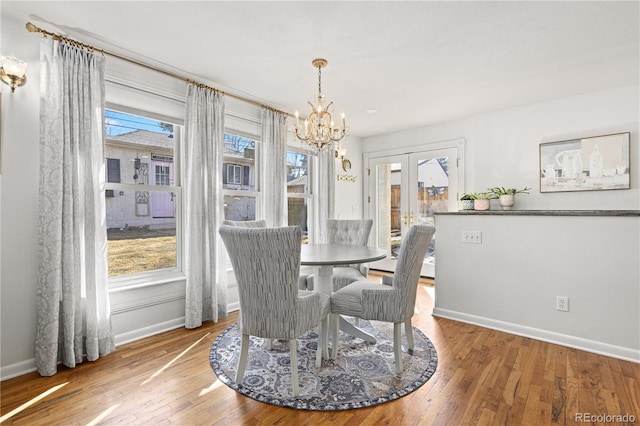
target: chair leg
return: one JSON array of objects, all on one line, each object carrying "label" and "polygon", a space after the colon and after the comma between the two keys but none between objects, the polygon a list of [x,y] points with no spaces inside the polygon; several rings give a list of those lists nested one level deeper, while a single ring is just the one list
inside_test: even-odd
[{"label": "chair leg", "polygon": [[321,321],[319,329],[319,337],[318,346],[316,354],[316,367],[320,369],[323,356],[328,359],[328,352],[327,348],[328,344],[328,337],[329,319],[329,315]]},{"label": "chair leg", "polygon": [[331,314],[332,340],[332,356],[331,358],[335,360],[337,356],[338,349],[339,343],[339,315],[335,314]]},{"label": "chair leg", "polygon": [[264,338],[265,347],[267,351],[271,351],[272,349],[272,339],[268,338],[266,338],[265,340]]},{"label": "chair leg", "polygon": [[298,371],[297,352],[297,339],[290,339],[289,342],[290,350],[291,372],[293,391],[293,396],[298,398],[299,394]]},{"label": "chair leg", "polygon": [[236,384],[240,384],[243,378],[246,366],[248,355],[249,339],[249,335],[243,333],[241,341],[241,350],[240,357],[238,361],[236,376],[235,380]]},{"label": "chair leg", "polygon": [[402,356],[401,339],[402,323],[394,323],[394,347],[395,369],[396,375],[400,375],[403,371]]},{"label": "chair leg", "polygon": [[354,317],[354,325],[357,327],[361,326],[360,325],[360,318],[358,317]]},{"label": "chair leg", "polygon": [[322,349],[322,356],[326,359],[330,359],[329,352],[329,335],[330,331],[332,314],[328,314],[324,321],[322,325],[322,337],[324,341],[324,345]]},{"label": "chair leg", "polygon": [[414,348],[413,328],[412,327],[411,321],[410,319],[405,322],[405,332],[409,350],[413,350]]}]

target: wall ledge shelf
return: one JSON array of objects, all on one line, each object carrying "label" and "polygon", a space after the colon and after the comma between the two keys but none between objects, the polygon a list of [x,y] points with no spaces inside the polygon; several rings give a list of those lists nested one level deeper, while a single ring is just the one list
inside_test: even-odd
[{"label": "wall ledge shelf", "polygon": [[486,210],[482,211],[472,210],[464,210],[456,212],[436,212],[435,216],[444,215],[477,216],[585,216],[592,217],[596,216],[609,217],[640,217],[640,210],[503,210]]}]

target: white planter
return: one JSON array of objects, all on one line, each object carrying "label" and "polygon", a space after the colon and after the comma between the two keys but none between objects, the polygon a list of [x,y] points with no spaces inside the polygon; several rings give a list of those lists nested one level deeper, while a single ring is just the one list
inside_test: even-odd
[{"label": "white planter", "polygon": [[508,194],[504,195],[500,195],[499,198],[499,203],[503,211],[504,210],[512,210],[513,207],[515,202],[515,194]]}]

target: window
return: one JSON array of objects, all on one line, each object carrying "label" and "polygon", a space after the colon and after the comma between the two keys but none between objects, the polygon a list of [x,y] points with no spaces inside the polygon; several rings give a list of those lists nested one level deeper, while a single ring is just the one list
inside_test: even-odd
[{"label": "window", "polygon": [[107,182],[111,182],[120,183],[120,159],[107,158]]},{"label": "window", "polygon": [[226,176],[225,184],[233,184],[240,185],[242,184],[243,166],[234,164],[226,164],[226,173],[223,174]]},{"label": "window", "polygon": [[259,192],[257,180],[258,172],[256,158],[256,152],[260,143],[252,137],[231,133],[224,133],[224,147],[223,168],[222,172],[224,193],[224,211],[225,219],[237,221],[256,220],[256,203]]},{"label": "window", "polygon": [[174,161],[180,134],[179,126],[152,118],[143,113],[136,115],[106,109],[105,116],[105,134],[106,201],[106,224],[107,228],[109,277],[130,277],[136,274],[179,271],[181,264],[178,251],[179,235],[176,219],[179,215],[181,190],[176,178],[178,171]]},{"label": "window", "polygon": [[310,183],[310,162],[312,158],[308,153],[290,148],[287,152],[287,192],[288,218],[287,222],[289,226],[298,226],[302,229],[303,237],[303,243],[308,243],[310,215],[312,212],[310,205],[312,201],[312,193]]}]

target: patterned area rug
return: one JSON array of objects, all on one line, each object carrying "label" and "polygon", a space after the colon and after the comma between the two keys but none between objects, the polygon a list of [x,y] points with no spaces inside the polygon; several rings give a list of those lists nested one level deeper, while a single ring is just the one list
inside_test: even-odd
[{"label": "patterned area rug", "polygon": [[315,368],[315,362],[318,334],[311,330],[298,339],[298,352],[300,395],[297,399],[292,397],[289,350],[288,341],[275,341],[270,352],[266,350],[263,339],[251,336],[247,366],[242,384],[235,383],[235,374],[240,351],[241,338],[237,323],[226,329],[214,342],[210,351],[210,364],[221,381],[238,392],[258,401],[274,405],[305,410],[332,411],[368,407],[397,399],[411,393],[429,380],[437,368],[437,353],[432,343],[421,331],[414,327],[415,348],[410,354],[406,352],[406,341],[403,334],[403,355],[404,373],[396,378],[394,371],[393,336],[393,323],[361,320],[360,327],[377,338],[377,344],[370,344],[341,332],[339,337],[340,347],[337,360],[323,360],[321,368]]}]

